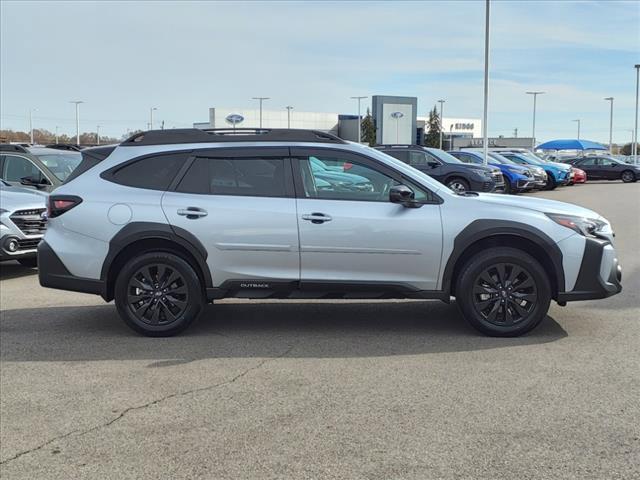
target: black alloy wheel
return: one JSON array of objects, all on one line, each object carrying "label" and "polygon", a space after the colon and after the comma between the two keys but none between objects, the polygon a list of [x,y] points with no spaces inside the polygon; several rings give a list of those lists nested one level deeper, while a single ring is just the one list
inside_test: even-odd
[{"label": "black alloy wheel", "polygon": [[184,312],[189,301],[188,289],[185,281],[181,274],[174,268],[164,263],[153,263],[145,266],[136,271],[129,281],[127,291],[129,307],[133,315],[142,322],[151,325],[169,324],[178,319]]},{"label": "black alloy wheel", "polygon": [[203,286],[193,266],[183,258],[171,252],[149,252],[130,259],[121,269],[116,280],[115,289],[115,301],[119,314],[128,326],[138,332],[148,336],[169,336],[177,334],[189,326],[198,316],[204,307],[206,299]]},{"label": "black alloy wheel", "polygon": [[636,181],[636,178],[633,172],[629,170],[624,170],[621,175],[621,179],[624,183],[628,183]]},{"label": "black alloy wheel", "polygon": [[520,266],[510,263],[499,263],[483,270],[476,278],[473,289],[473,300],[476,311],[489,323],[500,326],[510,326],[526,320],[535,308],[537,300],[537,287],[530,274]]}]

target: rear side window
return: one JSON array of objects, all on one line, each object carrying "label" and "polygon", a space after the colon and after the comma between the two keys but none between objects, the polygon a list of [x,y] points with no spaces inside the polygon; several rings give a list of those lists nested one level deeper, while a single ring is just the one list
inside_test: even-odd
[{"label": "rear side window", "polygon": [[277,197],[286,197],[284,159],[278,158],[232,158],[228,159],[220,158],[197,158],[193,163],[178,185],[176,191],[184,193],[223,195]]},{"label": "rear side window", "polygon": [[167,190],[180,168],[186,161],[189,156],[188,152],[172,154],[156,155],[136,160],[110,171],[106,176],[108,180],[122,185],[140,188],[156,190]]}]

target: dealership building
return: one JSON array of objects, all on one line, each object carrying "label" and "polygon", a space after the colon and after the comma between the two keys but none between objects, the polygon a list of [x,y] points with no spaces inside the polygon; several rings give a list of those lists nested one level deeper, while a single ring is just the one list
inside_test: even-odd
[{"label": "dealership building", "polygon": [[[263,109],[261,123],[259,108],[230,108],[210,107],[208,122],[197,122],[192,125],[196,128],[231,128],[235,127],[240,128],[258,128],[261,124],[263,128],[288,128],[317,130],[334,134],[345,140],[358,141],[358,115],[348,114],[298,111],[294,109],[269,110]],[[418,116],[417,97],[375,95],[371,99],[370,110],[376,126],[376,144],[422,144],[428,117]],[[442,124],[445,145],[449,144],[449,138],[481,138],[482,127],[480,119],[444,117]],[[362,110],[366,111],[368,105],[362,105]]]}]

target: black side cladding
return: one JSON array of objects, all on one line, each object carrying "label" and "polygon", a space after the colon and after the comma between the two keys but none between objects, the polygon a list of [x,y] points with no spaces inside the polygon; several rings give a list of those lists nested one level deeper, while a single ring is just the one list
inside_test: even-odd
[{"label": "black side cladding", "polygon": [[97,165],[111,154],[115,149],[117,145],[111,145],[109,146],[89,148],[81,151],[82,157],[81,163],[78,166],[65,180],[62,184],[65,184],[76,178],[93,167]]}]

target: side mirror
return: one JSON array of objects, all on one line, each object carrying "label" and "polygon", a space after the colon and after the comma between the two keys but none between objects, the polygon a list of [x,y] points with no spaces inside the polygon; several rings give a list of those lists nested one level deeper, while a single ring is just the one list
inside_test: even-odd
[{"label": "side mirror", "polygon": [[421,206],[421,204],[415,201],[415,194],[412,189],[405,185],[397,185],[392,187],[389,192],[389,199],[391,203],[396,203],[408,208],[417,208]]},{"label": "side mirror", "polygon": [[33,177],[23,177],[19,180],[21,184],[27,186],[33,186],[39,189],[41,188],[45,188],[49,183],[46,178],[42,178],[40,179]]},{"label": "side mirror", "polygon": [[432,161],[428,161],[427,163],[429,167],[433,169],[433,168],[437,168],[440,164],[438,162]]}]

